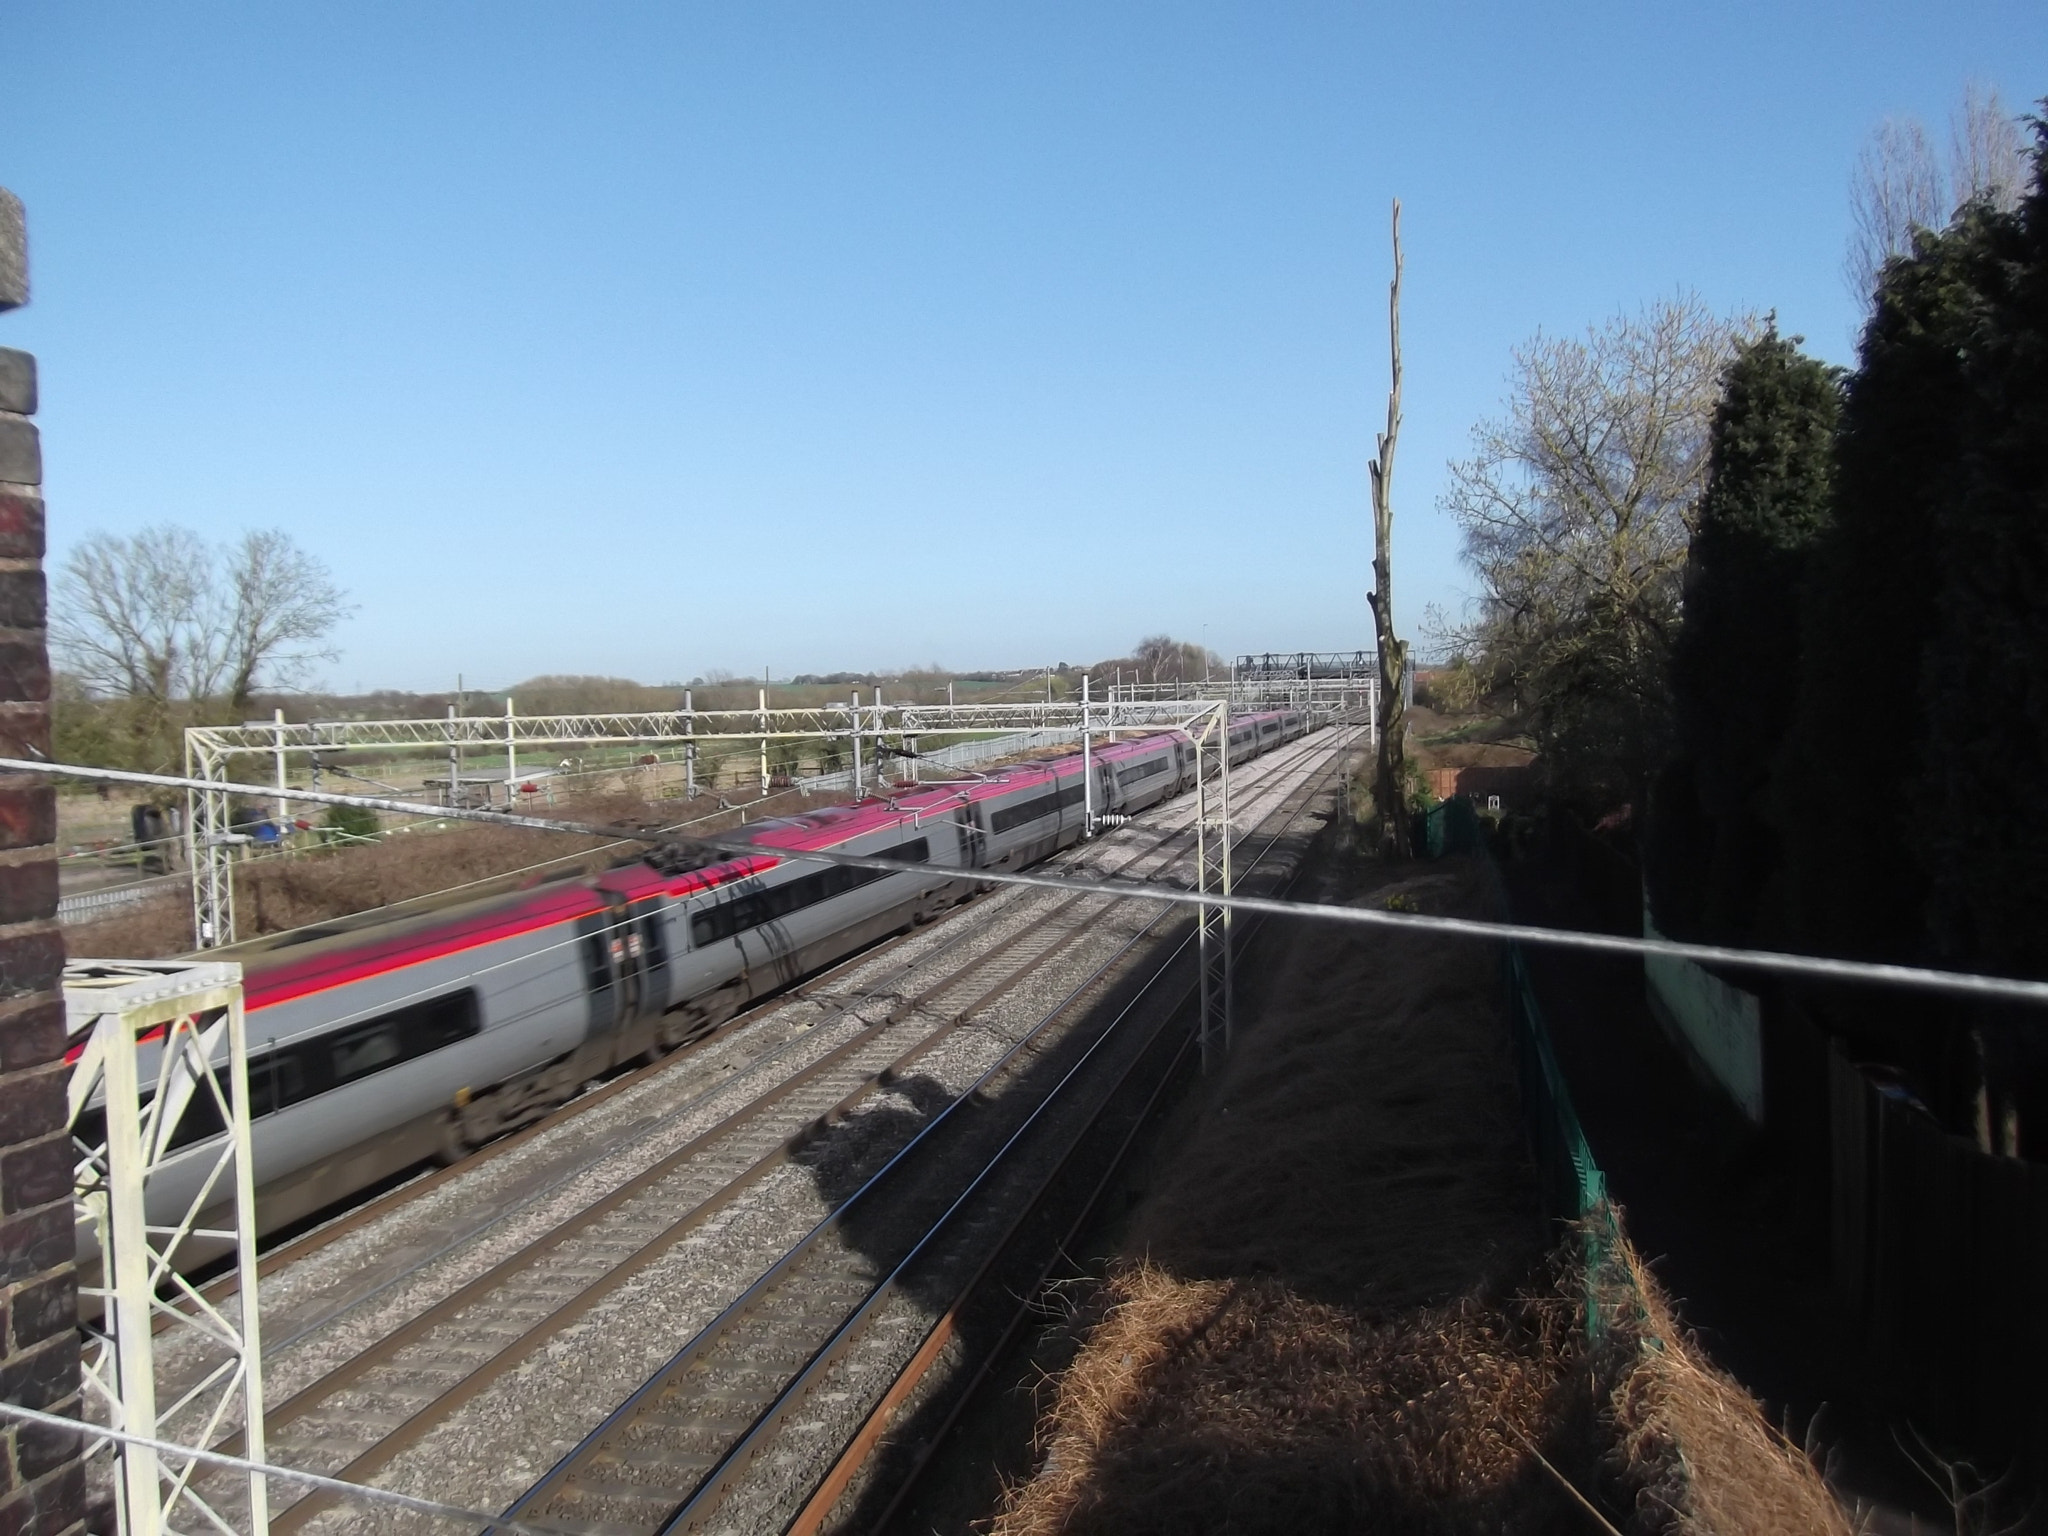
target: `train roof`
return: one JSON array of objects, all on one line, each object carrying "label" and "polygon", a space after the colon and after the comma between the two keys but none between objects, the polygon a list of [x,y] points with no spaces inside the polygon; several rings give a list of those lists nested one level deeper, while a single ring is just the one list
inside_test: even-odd
[{"label": "train roof", "polygon": [[[502,891],[415,915],[378,920],[374,912],[252,941],[213,953],[243,961],[247,1006],[273,1006],[345,983],[594,915],[620,900],[636,901],[655,896],[682,897],[759,874],[784,861],[775,853],[828,849],[942,814],[960,805],[994,798],[1074,772],[1082,754],[1075,752],[1055,758],[1019,763],[985,777],[901,790],[892,795],[758,822],[719,834],[724,839],[745,839],[763,852],[689,868],[664,870],[642,859],[622,864],[591,878],[564,877],[511,893]],[[1180,731],[1168,730],[1095,748],[1098,760],[1113,762],[1156,750],[1162,740],[1186,740]]]}]

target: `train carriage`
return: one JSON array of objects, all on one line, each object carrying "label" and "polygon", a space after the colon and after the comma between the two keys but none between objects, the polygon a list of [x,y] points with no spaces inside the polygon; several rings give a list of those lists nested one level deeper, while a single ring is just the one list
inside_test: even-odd
[{"label": "train carriage", "polygon": [[[429,1160],[451,1160],[567,1101],[589,1080],[686,1043],[763,996],[974,893],[973,869],[1023,867],[1081,839],[1089,796],[1080,752],[962,784],[926,787],[739,829],[754,853],[700,866],[650,857],[586,878],[566,878],[381,923],[370,915],[273,936],[214,953],[244,964],[259,1232],[271,1233]],[[1133,814],[1193,785],[1197,753],[1186,735],[1170,731],[1103,746],[1091,754],[1097,814]],[[200,1093],[174,1132],[174,1154],[156,1176],[164,1205],[193,1195],[220,1126],[209,1095]],[[1305,731],[1306,717],[1285,712],[1236,717],[1227,731],[1233,764]],[[811,849],[867,854],[922,865],[927,872],[886,873],[787,857]],[[142,1079],[152,1082],[156,1065],[145,1050]],[[207,1257],[196,1243],[180,1261]]]}]

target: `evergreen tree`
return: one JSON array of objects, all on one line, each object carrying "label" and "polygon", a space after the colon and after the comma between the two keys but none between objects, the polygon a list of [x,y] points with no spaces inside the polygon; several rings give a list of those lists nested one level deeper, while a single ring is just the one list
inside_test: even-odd
[{"label": "evergreen tree", "polygon": [[1945,963],[2012,974],[2048,977],[2048,124],[2038,124],[2031,190],[2011,217],[1979,211],[1978,291],[1963,349],[1967,391],[1959,417],[1964,450],[1947,468],[1934,551],[1932,629],[1920,679],[1928,733],[1921,759],[1928,791],[1917,845],[1931,881],[1927,911],[1932,951]]},{"label": "evergreen tree", "polygon": [[1843,399],[1835,482],[1835,517],[1813,556],[1813,582],[1803,610],[1800,687],[1771,806],[1785,854],[1769,928],[1789,947],[1891,961],[1923,958],[1928,882],[1921,826],[1930,810],[1921,763],[1930,724],[1920,681],[1938,620],[1934,578],[1940,552],[1937,511],[1964,452],[1970,388],[1964,360],[1984,324],[1993,227],[2006,217],[1972,205],[1941,233],[1920,232],[1913,255],[1886,264]]},{"label": "evergreen tree", "polygon": [[1831,519],[1835,437],[1840,411],[1840,373],[1803,353],[1773,327],[1741,347],[1727,369],[1712,421],[1706,482],[1685,573],[1682,627],[1674,647],[1671,679],[1680,755],[1661,780],[1653,805],[1650,866],[1653,906],[1665,931],[1744,943],[1752,934],[1758,899],[1777,862],[1777,839],[1766,815],[1770,769],[1791,717],[1800,648],[1799,610],[1810,556]]}]

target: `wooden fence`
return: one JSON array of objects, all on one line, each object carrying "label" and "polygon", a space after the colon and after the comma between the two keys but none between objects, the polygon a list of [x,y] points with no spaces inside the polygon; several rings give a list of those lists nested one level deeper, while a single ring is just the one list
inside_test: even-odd
[{"label": "wooden fence", "polygon": [[2037,1468],[2048,1468],[2048,1208],[2048,1166],[1983,1152],[1970,1140],[1951,1133],[1886,1072],[1854,1063],[1838,1041],[1829,1048],[1833,1275],[1839,1300],[1859,1324],[1878,1372],[1915,1426],[1934,1436],[1963,1435],[2008,1449]]}]

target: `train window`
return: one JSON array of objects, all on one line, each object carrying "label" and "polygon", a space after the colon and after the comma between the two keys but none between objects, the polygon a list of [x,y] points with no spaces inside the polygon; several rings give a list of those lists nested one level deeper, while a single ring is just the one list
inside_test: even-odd
[{"label": "train window", "polygon": [[1052,815],[1064,808],[1080,804],[1085,800],[1085,788],[1079,783],[995,810],[990,817],[991,833],[1002,833]]},{"label": "train window", "polygon": [[[265,1064],[269,1070],[264,1074],[265,1089],[268,1099],[265,1111],[298,1102],[312,1095],[307,1085],[306,1063],[298,1053],[287,1050],[272,1052]],[[252,1074],[252,1111],[260,1101]]]},{"label": "train window", "polygon": [[1120,786],[1126,786],[1152,776],[1168,771],[1171,765],[1167,758],[1161,757],[1150,761],[1139,763],[1117,772],[1117,781]]},{"label": "train window", "polygon": [[279,1110],[431,1053],[478,1034],[481,1028],[476,993],[468,989],[419,1002],[250,1059],[251,1117]]},{"label": "train window", "polygon": [[[167,1150],[175,1150],[225,1131],[225,1123],[213,1091],[204,1083],[195,1084],[189,1103],[169,1141]],[[228,1086],[223,1082],[220,1089],[225,1094]]]},{"label": "train window", "polygon": [[[890,872],[835,865],[806,876],[726,900],[691,917],[692,946],[701,948],[782,918],[800,910],[888,877]],[[929,838],[917,838],[891,848],[872,851],[874,857],[918,863],[930,861]]]},{"label": "train window", "polygon": [[480,1032],[475,992],[466,990],[404,1007],[325,1036],[309,1045],[325,1047],[327,1087],[337,1087],[443,1048]]},{"label": "train window", "polygon": [[[475,992],[466,990],[402,1008],[336,1032],[292,1045],[252,1053],[247,1064],[251,1121],[325,1092],[435,1051],[479,1032]],[[218,1100],[204,1084],[197,1086],[165,1149],[177,1150],[220,1134],[226,1128]],[[82,1111],[73,1133],[90,1144],[105,1140],[105,1110],[95,1107]],[[145,1089],[144,1104],[154,1093]]]},{"label": "train window", "polygon": [[367,1032],[354,1031],[331,1047],[331,1064],[335,1083],[340,1085],[374,1073],[401,1060],[404,1053],[397,1026],[386,1022]]}]

